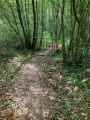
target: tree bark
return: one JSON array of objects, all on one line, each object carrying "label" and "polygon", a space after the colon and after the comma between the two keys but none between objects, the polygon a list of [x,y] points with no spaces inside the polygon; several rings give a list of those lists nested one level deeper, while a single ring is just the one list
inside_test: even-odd
[{"label": "tree bark", "polygon": [[80,21],[79,19],[78,19],[75,7],[75,0],[73,0],[73,9],[75,18],[79,25]]},{"label": "tree bark", "polygon": [[32,46],[32,50],[35,50],[37,40],[36,37],[36,16],[35,5],[34,0],[32,0],[33,12],[34,22],[34,26],[33,39]]},{"label": "tree bark", "polygon": [[36,39],[38,36],[38,4],[37,0],[36,1],[36,14],[37,18],[36,16],[37,20],[37,24],[36,33]]},{"label": "tree bark", "polygon": [[62,6],[61,17],[61,24],[62,28],[61,26],[62,30],[62,49],[63,61],[64,63],[66,61],[66,57],[65,44],[64,31],[64,12],[65,4],[65,0],[62,0],[63,8]]},{"label": "tree bark", "polygon": [[70,14],[70,24],[71,22],[70,27],[70,43],[68,47],[67,58],[68,61],[73,55],[74,51],[74,41],[73,43],[74,40],[74,36],[73,38],[75,31],[76,20],[74,19],[73,21],[73,8],[72,3],[73,5],[72,0],[71,1]]},{"label": "tree bark", "polygon": [[19,0],[16,0],[17,8],[17,10],[20,22],[23,32],[25,40],[26,39],[26,35],[23,23],[21,15],[20,4],[19,5]]},{"label": "tree bark", "polygon": [[43,18],[43,0],[42,1],[42,30],[40,42],[40,46],[42,46],[42,42],[43,34],[43,25],[44,27]]}]

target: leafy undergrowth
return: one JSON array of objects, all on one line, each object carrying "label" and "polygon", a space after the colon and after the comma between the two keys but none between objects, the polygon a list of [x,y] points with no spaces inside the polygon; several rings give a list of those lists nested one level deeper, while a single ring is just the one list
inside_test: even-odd
[{"label": "leafy undergrowth", "polygon": [[44,62],[44,64],[43,71],[47,73],[49,77],[49,80],[48,78],[47,83],[53,87],[58,94],[57,101],[52,107],[51,105],[51,111],[52,111],[50,115],[51,119],[52,120],[89,120],[90,118],[89,106],[90,96],[90,86],[89,79],[90,69],[77,66],[79,67],[68,66],[62,63],[62,59],[60,54],[55,54],[47,58]]}]

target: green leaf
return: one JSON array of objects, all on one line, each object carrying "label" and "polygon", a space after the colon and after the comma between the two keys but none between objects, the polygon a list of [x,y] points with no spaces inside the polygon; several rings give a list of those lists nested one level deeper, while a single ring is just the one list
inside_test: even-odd
[{"label": "green leaf", "polygon": [[88,70],[86,71],[90,73],[90,69],[86,69]]},{"label": "green leaf", "polygon": [[88,81],[87,77],[85,80],[84,78],[81,82],[83,83]]},{"label": "green leaf", "polygon": [[75,86],[74,91],[77,91],[78,89],[78,87],[76,87]]}]

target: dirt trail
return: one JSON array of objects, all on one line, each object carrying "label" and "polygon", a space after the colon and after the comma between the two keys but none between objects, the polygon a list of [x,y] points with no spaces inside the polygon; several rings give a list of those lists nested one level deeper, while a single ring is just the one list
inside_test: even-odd
[{"label": "dirt trail", "polygon": [[[11,112],[12,118],[14,120],[48,120],[50,116],[50,108],[52,105],[54,101],[55,103],[56,98],[56,94],[54,90],[52,88],[48,87],[45,81],[46,79],[47,81],[47,76],[40,70],[41,68],[41,64],[43,64],[43,60],[45,59],[46,55],[47,55],[51,52],[51,48],[47,49],[49,50],[43,51],[42,51],[34,57],[30,63],[26,64],[24,64],[22,68],[24,68],[18,73],[20,77],[21,78],[16,79],[16,81],[14,85],[13,84],[13,89],[12,89],[9,91],[12,95],[12,111],[14,112]],[[8,112],[8,109],[7,111],[4,112]]]}]

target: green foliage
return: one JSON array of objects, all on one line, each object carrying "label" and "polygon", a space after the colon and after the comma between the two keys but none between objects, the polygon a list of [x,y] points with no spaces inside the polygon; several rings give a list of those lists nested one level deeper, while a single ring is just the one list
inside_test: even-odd
[{"label": "green foliage", "polygon": [[[80,19],[78,24],[78,22],[73,11],[73,5],[72,0],[65,0],[65,5],[63,4],[63,0],[37,0],[38,6],[38,10],[35,12],[38,17],[38,21],[36,17],[36,25],[38,28],[37,27],[35,31],[39,31],[37,33],[37,37],[41,38],[42,37],[47,39],[48,41],[48,47],[51,41],[51,40],[57,38],[57,42],[60,44],[63,44],[62,49],[62,54],[60,53],[56,53],[52,54],[53,60],[53,65],[49,67],[45,67],[44,66],[43,71],[47,73],[50,72],[57,72],[56,66],[58,66],[59,72],[62,76],[66,76],[65,77],[63,81],[60,77],[59,81],[61,82],[57,82],[57,78],[53,80],[50,82],[54,88],[54,89],[58,91],[61,98],[58,98],[59,105],[57,108],[58,111],[53,110],[52,118],[55,114],[56,116],[59,110],[65,117],[65,119],[76,120],[81,120],[81,118],[77,114],[71,115],[70,113],[70,109],[71,111],[73,107],[72,105],[72,101],[63,99],[62,96],[68,92],[64,89],[61,89],[61,87],[65,87],[60,85],[64,84],[68,84],[66,85],[73,88],[73,93],[80,91],[82,91],[83,98],[88,104],[89,100],[89,91],[90,87],[89,76],[90,72],[89,63],[90,65],[89,58],[89,47],[90,43],[89,26],[90,26],[89,19],[89,1],[87,0],[83,0],[76,2],[75,0],[75,10],[77,18]],[[27,1],[28,4],[25,5],[25,1],[21,0],[19,1],[20,5],[20,10],[21,11],[17,12],[17,5],[15,1],[9,0],[9,4],[5,1],[7,0],[4,0],[0,1],[0,86],[8,86],[8,84],[13,84],[11,80],[21,67],[24,62],[30,60],[31,56],[34,52],[25,48],[23,48],[21,43],[23,43],[25,47],[28,40],[28,42],[29,46],[31,50],[30,41],[32,45],[33,40],[34,26],[34,19],[32,5],[32,1]],[[65,47],[65,52],[66,58],[65,63],[62,62],[63,48]],[[36,50],[40,50],[43,46],[40,46],[40,40],[38,40],[36,46]],[[18,14],[21,12],[22,23],[20,25],[20,20]],[[63,22],[61,17],[62,15],[63,6],[65,6],[63,16]],[[85,108],[84,112],[88,113],[88,110]],[[44,39],[43,43],[46,47],[46,43]],[[82,112],[83,110],[82,105],[80,109]],[[42,1],[43,3],[43,12],[42,9]],[[65,41],[65,46],[64,46],[63,42]],[[36,2],[35,5],[35,11],[36,9]],[[63,34],[61,34],[62,32],[63,30]],[[74,102],[75,102],[73,98],[72,98]],[[6,102],[6,106],[8,105]],[[56,42],[55,39],[54,42]],[[70,96],[72,96],[71,93]]]},{"label": "green foliage", "polygon": [[88,67],[87,72],[90,73],[90,68],[89,69]]},{"label": "green foliage", "polygon": [[[48,74],[50,74],[49,84],[53,86],[58,95],[57,95],[58,97],[56,102],[52,107],[51,118],[54,119],[59,118],[71,120],[83,120],[85,117],[80,113],[84,113],[86,117],[89,113],[89,108],[90,94],[89,85],[90,87],[89,78],[89,68],[88,68],[82,64],[78,66],[76,66],[76,64],[71,65],[71,66],[66,63],[63,64],[62,60],[62,55],[60,53],[56,53],[51,55],[52,60],[50,64],[49,69],[47,71]],[[56,68],[56,69],[54,72],[53,69],[51,74],[50,68],[52,68],[52,66]],[[57,59],[59,59],[59,62],[56,63]],[[56,71],[58,72],[55,72]]]},{"label": "green foliage", "polygon": [[90,90],[86,90],[85,92],[84,90],[84,96],[85,98],[89,103],[90,99]]},{"label": "green foliage", "polygon": [[48,31],[44,31],[43,34],[43,38],[47,38],[47,40],[51,40],[51,37],[49,32]]},{"label": "green foliage", "polygon": [[50,71],[50,68],[45,67],[44,66],[43,71],[47,73],[48,72]]},{"label": "green foliage", "polygon": [[54,58],[54,63],[60,63],[62,59],[60,58]]},{"label": "green foliage", "polygon": [[56,67],[52,67],[54,66],[50,67],[47,67],[49,68],[45,67],[44,66],[43,71],[47,73],[48,72],[52,72],[56,70]]},{"label": "green foliage", "polygon": [[80,118],[76,113],[74,116],[70,116],[70,120],[82,120],[82,118]]},{"label": "green foliage", "polygon": [[12,104],[9,102],[5,102],[4,107],[7,108],[12,108]]},{"label": "green foliage", "polygon": [[64,109],[65,107],[66,113],[69,112],[72,107],[71,108],[71,103],[69,101],[65,100],[60,100],[59,98],[57,99],[62,106],[63,104]]}]

